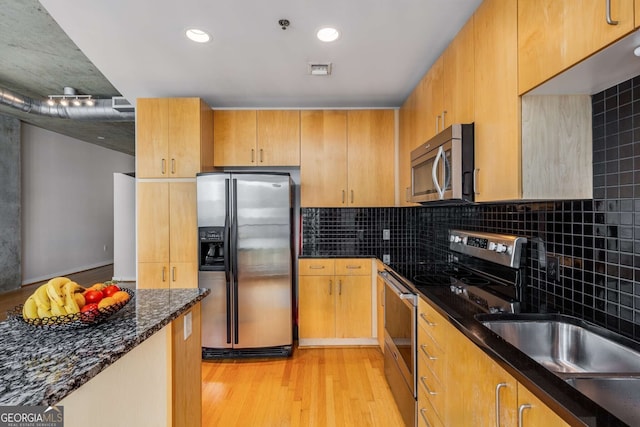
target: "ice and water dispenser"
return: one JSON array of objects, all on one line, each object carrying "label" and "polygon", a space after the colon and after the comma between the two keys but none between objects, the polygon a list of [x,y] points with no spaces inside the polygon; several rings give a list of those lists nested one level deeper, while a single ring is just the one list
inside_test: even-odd
[{"label": "ice and water dispenser", "polygon": [[225,256],[224,227],[201,227],[199,230],[199,271],[225,271]]}]

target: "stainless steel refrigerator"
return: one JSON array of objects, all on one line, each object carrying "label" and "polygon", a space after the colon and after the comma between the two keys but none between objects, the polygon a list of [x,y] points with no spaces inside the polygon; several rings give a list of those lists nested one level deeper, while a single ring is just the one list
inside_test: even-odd
[{"label": "stainless steel refrigerator", "polygon": [[292,319],[292,188],[289,173],[230,173],[214,172],[197,174],[197,203],[199,246],[199,287],[211,288],[211,294],[202,301],[202,353],[204,359],[250,356],[287,356],[291,354],[293,338]]}]

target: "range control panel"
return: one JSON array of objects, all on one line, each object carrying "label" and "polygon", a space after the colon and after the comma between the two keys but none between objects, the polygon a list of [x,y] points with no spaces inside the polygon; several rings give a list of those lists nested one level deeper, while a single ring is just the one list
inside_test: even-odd
[{"label": "range control panel", "polygon": [[449,235],[449,246],[451,250],[493,262],[499,264],[514,268],[519,268],[520,266],[522,247],[527,241],[526,237],[489,233],[476,232],[457,230],[450,230]]}]

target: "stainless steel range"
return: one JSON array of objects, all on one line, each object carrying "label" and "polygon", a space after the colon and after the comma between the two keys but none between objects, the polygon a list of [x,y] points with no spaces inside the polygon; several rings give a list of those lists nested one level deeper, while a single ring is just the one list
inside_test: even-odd
[{"label": "stainless steel range", "polygon": [[524,270],[525,263],[524,246],[527,242],[527,238],[511,235],[452,230],[449,234],[449,248],[460,255],[453,255],[453,261],[457,274],[451,275],[450,290],[456,294],[465,298],[485,311],[491,313],[515,313],[520,312],[521,304],[525,301],[526,277]]}]

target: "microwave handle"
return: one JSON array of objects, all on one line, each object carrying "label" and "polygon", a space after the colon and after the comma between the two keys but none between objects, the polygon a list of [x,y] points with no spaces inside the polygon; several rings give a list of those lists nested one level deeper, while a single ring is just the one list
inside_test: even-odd
[{"label": "microwave handle", "polygon": [[439,185],[437,173],[438,169],[438,164],[441,159],[444,155],[443,149],[441,145],[438,149],[438,152],[434,161],[432,169],[432,178],[440,199],[443,199],[444,195],[444,189]]}]

